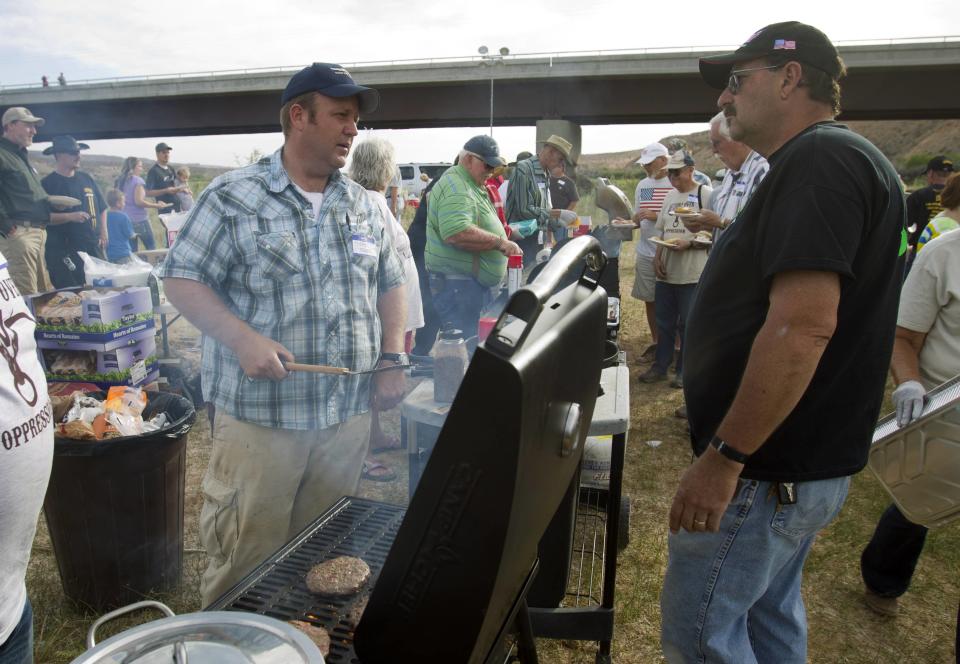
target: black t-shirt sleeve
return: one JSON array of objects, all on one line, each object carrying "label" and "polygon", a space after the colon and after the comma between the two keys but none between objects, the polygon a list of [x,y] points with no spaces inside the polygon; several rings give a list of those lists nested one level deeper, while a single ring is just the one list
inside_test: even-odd
[{"label": "black t-shirt sleeve", "polygon": [[98,215],[107,210],[108,206],[99,186],[91,178],[91,185],[94,192],[95,204]]},{"label": "black t-shirt sleeve", "polygon": [[163,177],[159,170],[152,166],[148,173],[145,182],[145,190],[156,190],[164,188]]},{"label": "black t-shirt sleeve", "polygon": [[570,202],[575,202],[580,200],[580,198],[575,181],[571,178],[567,178],[568,188],[568,197]]},{"label": "black t-shirt sleeve", "polygon": [[852,266],[862,237],[864,212],[857,201],[831,188],[812,184],[799,187],[776,198],[771,207],[767,229],[759,238],[758,252],[762,276],[767,282],[778,273],[793,270],[812,270],[834,272],[850,278],[856,278]]}]

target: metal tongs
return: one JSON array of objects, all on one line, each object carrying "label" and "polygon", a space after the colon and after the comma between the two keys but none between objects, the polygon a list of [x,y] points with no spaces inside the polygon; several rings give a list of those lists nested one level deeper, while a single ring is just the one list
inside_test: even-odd
[{"label": "metal tongs", "polygon": [[379,373],[387,371],[401,370],[410,368],[415,370],[425,365],[432,364],[432,358],[415,356],[411,360],[417,359],[406,365],[396,365],[381,367],[360,371],[353,370],[343,367],[338,367],[290,362],[284,362],[284,366],[287,371],[295,371],[315,373],[343,376],[353,376]]},{"label": "metal tongs", "polygon": [[347,368],[289,362],[285,362],[284,366],[287,371],[295,371],[335,375],[349,376],[370,374],[400,369],[406,369],[410,365],[396,365],[376,368],[363,371],[355,371]]}]

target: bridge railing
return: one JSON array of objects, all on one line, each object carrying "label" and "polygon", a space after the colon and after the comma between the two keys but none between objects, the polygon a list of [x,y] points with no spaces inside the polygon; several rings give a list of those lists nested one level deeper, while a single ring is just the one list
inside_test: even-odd
[{"label": "bridge railing", "polygon": [[[345,67],[357,70],[387,67],[444,64],[459,64],[543,60],[551,61],[584,57],[595,57],[625,55],[653,55],[657,54],[717,52],[734,50],[738,46],[720,45],[716,46],[687,46],[609,49],[592,49],[569,51],[538,52],[485,56],[480,55],[362,61],[339,63]],[[297,65],[201,71],[182,73],[150,74],[69,80],[68,86],[86,86],[161,80],[169,81],[216,77],[293,73],[305,65]],[[960,42],[960,35],[950,36],[895,38],[883,40],[850,40],[834,42],[838,48],[864,46],[953,43]],[[0,84],[0,91],[24,90],[43,87],[42,82]],[[62,87],[51,83],[50,89]]]}]

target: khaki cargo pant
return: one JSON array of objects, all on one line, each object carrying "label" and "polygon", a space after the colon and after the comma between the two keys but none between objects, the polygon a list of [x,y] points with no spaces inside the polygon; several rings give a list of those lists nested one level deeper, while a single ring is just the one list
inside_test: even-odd
[{"label": "khaki cargo pant", "polygon": [[25,296],[31,294],[49,291],[53,288],[48,276],[44,257],[46,237],[46,231],[41,228],[28,228],[18,227],[6,238],[0,237],[0,251],[7,260],[10,275],[21,294]]},{"label": "khaki cargo pant", "polygon": [[213,421],[213,449],[202,487],[204,501],[199,521],[200,539],[208,554],[209,563],[201,582],[203,605],[207,606],[229,589],[344,495],[355,495],[369,445],[370,413],[356,416],[341,424],[317,431],[303,431],[272,429],[237,420],[218,410]]}]

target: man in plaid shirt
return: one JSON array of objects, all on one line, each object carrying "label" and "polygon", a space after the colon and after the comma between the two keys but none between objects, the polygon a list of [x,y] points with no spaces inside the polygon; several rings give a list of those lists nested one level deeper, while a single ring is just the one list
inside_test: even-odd
[{"label": "man in plaid shirt", "polygon": [[384,228],[384,218],[369,193],[340,173],[357,132],[358,113],[374,111],[380,97],[375,90],[356,85],[344,68],[316,62],[292,77],[282,96],[281,123],[285,138],[284,147],[257,163],[215,179],[201,196],[162,267],[165,289],[172,303],[205,334],[202,365],[203,398],[214,406],[212,455],[202,486],[204,498],[199,532],[210,561],[200,585],[205,605],[212,602],[343,495],[355,494],[368,444],[371,401],[383,411],[397,404],[405,392],[403,371],[388,371],[370,376],[342,376],[286,371],[285,362],[329,365],[362,371],[407,361],[402,353],[406,304],[403,267]]}]

